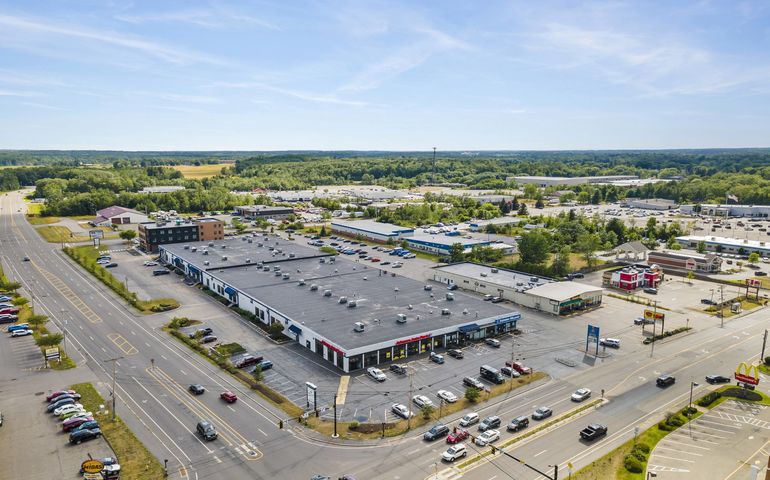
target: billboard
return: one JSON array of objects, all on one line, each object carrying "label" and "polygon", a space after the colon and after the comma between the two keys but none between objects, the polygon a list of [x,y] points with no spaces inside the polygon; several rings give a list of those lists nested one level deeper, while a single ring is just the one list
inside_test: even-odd
[{"label": "billboard", "polygon": [[750,278],[745,280],[747,286],[753,288],[757,288],[761,287],[761,280],[754,278]]},{"label": "billboard", "polygon": [[647,319],[653,319],[657,321],[663,321],[665,318],[665,314],[661,312],[656,312],[652,310],[646,309],[644,311],[644,318]]}]

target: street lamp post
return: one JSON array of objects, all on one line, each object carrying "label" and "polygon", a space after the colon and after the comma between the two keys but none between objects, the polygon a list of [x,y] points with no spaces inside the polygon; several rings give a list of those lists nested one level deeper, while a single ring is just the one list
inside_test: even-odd
[{"label": "street lamp post", "polygon": [[688,418],[690,415],[689,409],[692,407],[693,388],[698,386],[700,385],[696,382],[691,381],[688,408]]}]

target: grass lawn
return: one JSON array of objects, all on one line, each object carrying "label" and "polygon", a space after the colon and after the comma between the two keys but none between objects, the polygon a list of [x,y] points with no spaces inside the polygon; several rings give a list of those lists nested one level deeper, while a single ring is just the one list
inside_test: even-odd
[{"label": "grass lawn", "polygon": [[215,176],[220,174],[222,168],[234,166],[234,164],[208,164],[199,166],[191,165],[178,165],[170,167],[181,172],[185,178],[194,179],[200,179]]},{"label": "grass lawn", "polygon": [[27,215],[27,221],[32,225],[49,225],[60,221],[60,217],[49,217],[31,216]]},{"label": "grass lawn", "polygon": [[121,466],[121,479],[128,480],[164,479],[163,467],[160,463],[138,439],[121,418],[117,417],[113,420],[112,413],[96,416],[100,405],[104,405],[111,410],[111,403],[105,401],[90,383],[79,383],[70,387],[82,395],[80,401],[88,411],[94,412],[104,437],[114,452]]},{"label": "grass lawn", "polygon": [[27,203],[27,215],[35,216],[39,216],[42,212],[44,205],[45,204],[39,203]]},{"label": "grass lawn", "polygon": [[81,242],[90,240],[88,236],[84,236],[74,235],[67,227],[61,226],[44,226],[35,229],[44,240],[51,243],[74,242]]}]

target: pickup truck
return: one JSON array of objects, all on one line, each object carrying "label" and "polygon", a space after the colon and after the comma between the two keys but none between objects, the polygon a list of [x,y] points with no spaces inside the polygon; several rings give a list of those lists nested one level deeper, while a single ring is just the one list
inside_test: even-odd
[{"label": "pickup truck", "polygon": [[580,431],[580,437],[587,441],[592,441],[602,436],[607,434],[607,428],[605,425],[597,424],[591,424],[587,426],[587,427]]}]

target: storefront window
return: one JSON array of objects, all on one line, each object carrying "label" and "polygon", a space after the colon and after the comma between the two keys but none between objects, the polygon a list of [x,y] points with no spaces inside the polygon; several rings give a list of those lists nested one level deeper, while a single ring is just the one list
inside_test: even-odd
[{"label": "storefront window", "polygon": [[418,354],[419,350],[419,340],[414,342],[409,343],[406,345],[407,349],[407,356],[414,356]]},{"label": "storefront window", "polygon": [[349,371],[357,370],[358,369],[362,368],[362,355],[359,354],[348,358],[349,367]]},{"label": "storefront window", "polygon": [[442,348],[444,347],[444,336],[440,336],[438,337],[434,337],[432,340],[432,345],[433,349]]},{"label": "storefront window", "polygon": [[367,367],[373,366],[377,365],[378,361],[377,356],[377,351],[373,351],[375,352],[369,352],[365,354],[364,355],[364,366]]},{"label": "storefront window", "polygon": [[430,350],[431,342],[430,338],[425,340],[419,341],[420,354],[421,353],[425,353]]},{"label": "storefront window", "polygon": [[406,346],[402,344],[402,345],[395,346],[393,349],[393,360],[396,360],[401,359],[406,357]]},{"label": "storefront window", "polygon": [[393,348],[390,347],[382,349],[379,352],[379,359],[381,363],[387,362],[392,360],[392,349]]},{"label": "storefront window", "polygon": [[458,342],[458,334],[456,333],[452,333],[445,335],[447,349],[451,345],[459,343]]}]

